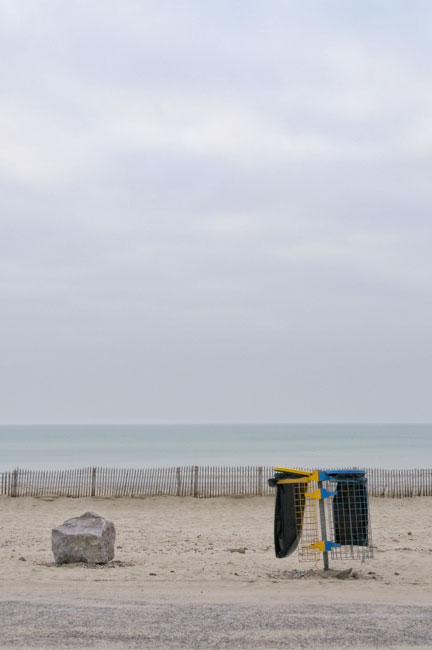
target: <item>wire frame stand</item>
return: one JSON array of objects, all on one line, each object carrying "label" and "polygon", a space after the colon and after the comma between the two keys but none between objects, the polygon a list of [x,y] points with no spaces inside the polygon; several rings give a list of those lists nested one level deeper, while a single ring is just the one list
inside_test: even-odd
[{"label": "wire frame stand", "polygon": [[364,559],[373,557],[373,552],[366,476],[364,470],[317,470],[309,472],[285,468],[275,468],[276,476],[269,480],[269,484],[277,488],[275,520],[275,544],[277,557],[286,557],[297,547],[300,561],[318,561],[322,553],[324,571],[329,570],[329,559]]}]

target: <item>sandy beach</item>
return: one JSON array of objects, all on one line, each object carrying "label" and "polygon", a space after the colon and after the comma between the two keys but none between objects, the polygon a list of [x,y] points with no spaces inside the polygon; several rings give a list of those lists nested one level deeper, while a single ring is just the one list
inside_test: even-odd
[{"label": "sandy beach", "polygon": [[[306,647],[318,643],[323,647],[432,647],[432,634],[429,623],[432,616],[432,553],[431,498],[371,499],[371,514],[375,558],[364,563],[355,561],[331,562],[332,569],[353,569],[350,578],[324,577],[318,565],[298,562],[297,553],[283,560],[275,558],[273,546],[273,497],[201,499],[185,498],[108,499],[22,498],[0,498],[0,606],[1,648],[55,648],[84,647],[107,648],[279,648]],[[115,559],[108,565],[92,567],[84,565],[55,566],[51,549],[51,529],[71,517],[91,510],[113,521],[117,531]]]}]

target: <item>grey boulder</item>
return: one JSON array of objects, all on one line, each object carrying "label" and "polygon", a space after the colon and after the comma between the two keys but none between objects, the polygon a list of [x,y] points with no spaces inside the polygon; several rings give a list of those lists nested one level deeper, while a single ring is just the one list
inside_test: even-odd
[{"label": "grey boulder", "polygon": [[114,524],[93,512],[87,512],[83,515],[67,520],[61,525],[52,529],[52,549],[56,563],[60,564],[82,562],[92,564],[105,564],[114,558],[115,530]]}]

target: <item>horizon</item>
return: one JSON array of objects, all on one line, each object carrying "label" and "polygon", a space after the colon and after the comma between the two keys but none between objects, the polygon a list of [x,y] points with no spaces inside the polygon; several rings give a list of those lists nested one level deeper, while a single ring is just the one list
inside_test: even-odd
[{"label": "horizon", "polygon": [[276,421],[248,422],[247,421],[181,422],[117,422],[113,423],[101,422],[37,422],[25,423],[21,422],[9,423],[0,423],[0,427],[17,426],[27,427],[36,426],[44,426],[48,427],[63,426],[96,426],[100,427],[104,426],[108,427],[129,426],[222,426],[263,426],[267,425],[276,426],[317,426],[324,425],[328,426],[361,425],[369,426],[380,425],[384,426],[387,425],[393,426],[404,425],[431,425],[432,421],[400,421],[379,420],[375,421],[284,421],[286,422]]}]

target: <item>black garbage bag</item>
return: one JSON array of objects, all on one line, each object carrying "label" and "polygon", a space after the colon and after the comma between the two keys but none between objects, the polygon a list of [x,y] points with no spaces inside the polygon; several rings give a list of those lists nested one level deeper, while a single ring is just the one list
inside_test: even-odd
[{"label": "black garbage bag", "polygon": [[366,478],[362,475],[353,473],[349,475],[331,475],[337,482],[336,494],[333,500],[333,513],[335,542],[341,545],[368,546],[368,505],[367,482]]},{"label": "black garbage bag", "polygon": [[269,479],[269,484],[276,487],[276,497],[274,527],[274,540],[276,557],[281,558],[288,556],[296,549],[300,540],[301,536],[305,503],[305,494],[307,487],[307,483],[295,483],[277,484],[278,481],[284,478],[305,478],[305,473],[298,474],[293,472],[278,472],[273,479]]}]

